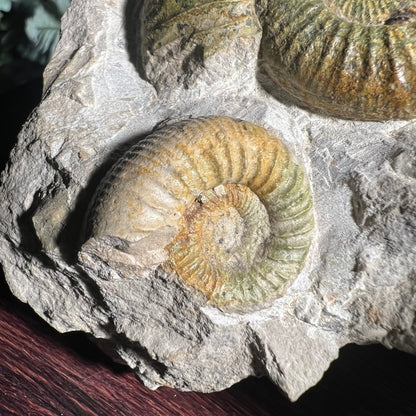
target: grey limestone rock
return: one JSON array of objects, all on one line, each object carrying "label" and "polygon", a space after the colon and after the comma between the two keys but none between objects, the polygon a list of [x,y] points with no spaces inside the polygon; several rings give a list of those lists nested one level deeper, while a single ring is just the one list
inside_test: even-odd
[{"label": "grey limestone rock", "polygon": [[[128,364],[149,388],[165,385],[184,390],[209,392],[223,389],[249,376],[267,376],[294,400],[318,382],[343,345],[376,343],[416,354],[416,146],[414,122],[354,122],[317,115],[275,99],[264,90],[257,76],[257,53],[262,32],[255,30],[209,56],[193,75],[194,66],[176,66],[189,75],[184,86],[174,73],[166,73],[157,90],[144,76],[138,64],[140,1],[74,0],[62,21],[62,36],[55,53],[45,71],[43,100],[24,126],[0,183],[0,257],[9,287],[18,298],[27,303],[53,327],[62,332],[83,331],[91,335],[111,356]],[[135,266],[111,250],[118,243],[111,237],[85,243],[85,216],[100,179],[128,146],[149,133],[161,122],[205,115],[224,115],[256,123],[275,133],[304,161],[313,189],[316,231],[305,269],[283,297],[261,309],[238,313],[217,308],[207,303],[202,294],[186,287],[178,277],[158,269],[137,276]]]}]

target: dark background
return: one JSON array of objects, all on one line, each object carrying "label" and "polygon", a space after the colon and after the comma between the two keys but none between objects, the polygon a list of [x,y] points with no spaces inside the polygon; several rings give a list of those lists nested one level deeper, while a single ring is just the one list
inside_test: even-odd
[{"label": "dark background", "polygon": [[[416,357],[394,350],[390,351],[380,346],[346,346],[340,352],[340,358],[333,363],[319,384],[304,394],[296,403],[292,403],[267,379],[247,379],[225,391],[211,394],[185,393],[167,388],[152,391],[144,387],[127,368],[113,363],[81,333],[59,334],[45,323],[27,306],[18,301],[10,292],[0,270],[0,416],[17,415],[140,415],[158,416],[169,415],[205,416],[246,415],[258,416],[273,415],[285,416],[292,415],[376,416],[416,415]],[[42,66],[20,59],[0,69],[0,104],[2,128],[1,170],[7,161],[10,149],[16,141],[17,134],[25,120],[41,99],[42,83]]]}]

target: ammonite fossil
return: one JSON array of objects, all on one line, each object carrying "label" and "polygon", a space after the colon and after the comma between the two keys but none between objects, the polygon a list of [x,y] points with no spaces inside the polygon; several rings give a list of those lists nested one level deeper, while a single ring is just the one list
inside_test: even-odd
[{"label": "ammonite fossil", "polygon": [[[177,44],[176,51],[189,49],[202,51],[201,60],[207,50],[211,54],[232,36],[246,36],[261,27],[263,31],[260,52],[260,60],[268,76],[281,88],[293,96],[299,104],[340,117],[367,120],[408,119],[416,117],[416,2],[404,0],[265,0],[224,1],[190,0],[185,1],[149,0],[144,7],[143,24],[144,28],[143,57],[146,64],[162,51],[164,45]],[[160,72],[160,63],[156,58],[150,65],[154,74]],[[175,59],[165,54],[161,62],[167,65]]]},{"label": "ammonite fossil", "polygon": [[251,305],[280,296],[302,270],[311,242],[314,224],[311,192],[305,170],[291,155],[285,145],[262,128],[245,121],[219,117],[208,117],[188,120],[163,127],[136,144],[124,155],[106,176],[99,189],[90,217],[93,237],[113,236],[123,240],[132,246],[166,229],[174,231],[165,245],[166,258],[158,266],[171,273],[175,272],[186,284],[201,291],[213,305]]},{"label": "ammonite fossil", "polygon": [[390,119],[408,119],[416,116],[416,2],[387,0],[343,0],[309,1],[303,0],[279,1],[273,0],[268,2],[261,12],[263,31],[261,55],[268,73],[284,89],[310,107],[324,110],[329,113],[348,118],[375,120]]}]

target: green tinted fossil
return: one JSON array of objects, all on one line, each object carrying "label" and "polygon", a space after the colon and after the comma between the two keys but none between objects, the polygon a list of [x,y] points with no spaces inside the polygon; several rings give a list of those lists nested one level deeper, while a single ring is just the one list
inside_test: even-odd
[{"label": "green tinted fossil", "polygon": [[345,118],[368,120],[409,119],[416,117],[416,2],[396,0],[245,0],[237,1],[177,0],[147,0],[142,11],[143,40],[142,47],[142,57],[150,81],[157,83],[160,75],[175,59],[175,54],[185,53],[190,61],[198,59],[202,62],[223,48],[229,47],[234,38],[252,36],[262,30],[262,36],[259,59],[262,65],[275,86],[286,91],[301,105]]},{"label": "green tinted fossil", "polygon": [[314,232],[313,202],[308,179],[301,165],[295,161],[284,144],[262,128],[245,121],[221,117],[210,117],[183,121],[157,130],[131,148],[120,160],[104,179],[91,212],[92,237],[112,236],[124,240],[130,248],[129,253],[140,261],[148,256],[150,242],[170,232],[165,244],[166,257],[155,265],[177,274],[185,284],[201,291],[214,306],[245,306],[282,296],[304,266]]}]

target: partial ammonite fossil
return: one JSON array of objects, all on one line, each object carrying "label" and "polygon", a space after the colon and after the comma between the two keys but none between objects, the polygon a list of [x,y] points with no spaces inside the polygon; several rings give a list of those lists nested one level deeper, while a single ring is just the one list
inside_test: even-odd
[{"label": "partial ammonite fossil", "polygon": [[314,225],[312,197],[307,177],[303,168],[291,155],[285,145],[262,128],[245,121],[219,117],[208,117],[184,121],[161,128],[133,146],[119,161],[103,180],[91,212],[91,236],[96,238],[108,236],[116,237],[127,244],[129,255],[143,255],[152,241],[163,241],[165,257],[153,267],[161,267],[171,273],[175,272],[186,284],[200,290],[213,305],[251,305],[280,296],[302,270],[311,242]]},{"label": "partial ammonite fossil", "polygon": [[263,34],[261,53],[268,74],[283,88],[308,106],[324,110],[335,115],[348,118],[376,120],[391,119],[408,119],[416,116],[416,1],[374,0],[343,0],[309,1],[301,0],[281,1],[271,0],[261,11]]},{"label": "partial ammonite fossil", "polygon": [[[200,59],[211,55],[228,43],[230,38],[251,36],[262,27],[260,59],[269,77],[281,88],[292,95],[299,104],[345,118],[368,120],[407,119],[416,117],[416,2],[404,0],[237,0],[222,1],[192,0],[187,1],[149,0],[145,3],[142,24],[144,29],[142,54],[151,82],[160,69],[161,62],[165,66],[175,61],[175,53],[188,50],[189,55],[198,50]],[[174,49],[167,45],[176,45]]]}]

